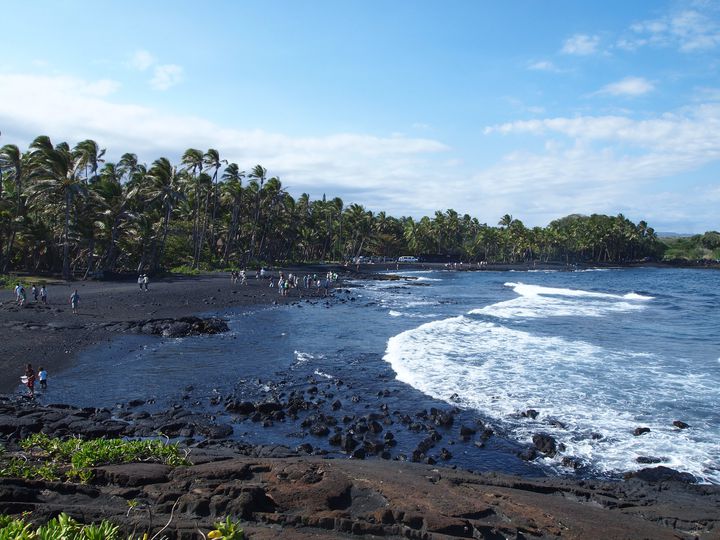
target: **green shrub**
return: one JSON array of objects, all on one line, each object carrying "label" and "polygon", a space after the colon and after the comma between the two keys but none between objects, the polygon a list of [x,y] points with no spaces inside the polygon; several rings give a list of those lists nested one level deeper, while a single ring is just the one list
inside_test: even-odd
[{"label": "green shrub", "polygon": [[64,478],[69,481],[88,482],[92,477],[91,468],[103,465],[139,462],[155,462],[173,466],[189,465],[187,458],[176,444],[168,444],[157,439],[139,440],[107,439],[97,439],[85,441],[77,438],[72,438],[64,441],[41,433],[32,436],[20,442],[21,449],[31,453],[32,461],[16,457],[4,459],[0,453],[0,477],[41,478],[47,480],[58,480]]},{"label": "green shrub", "polygon": [[175,267],[170,269],[170,272],[174,274],[187,275],[191,275],[195,276],[200,274],[200,270],[192,267],[188,265],[183,265]]}]

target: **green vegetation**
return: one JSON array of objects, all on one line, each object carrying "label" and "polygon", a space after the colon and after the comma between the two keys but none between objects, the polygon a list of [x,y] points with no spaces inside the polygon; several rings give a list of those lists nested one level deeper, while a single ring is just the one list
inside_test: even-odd
[{"label": "green vegetation", "polygon": [[244,531],[240,526],[239,521],[233,520],[228,516],[225,521],[219,522],[215,524],[215,530],[211,531],[207,536],[208,539],[223,540],[243,540],[244,536]]},{"label": "green vegetation", "polygon": [[0,454],[0,477],[40,478],[47,480],[61,480],[87,482],[93,477],[91,468],[103,465],[139,462],[155,462],[173,466],[189,465],[188,461],[177,445],[169,444],[159,440],[143,440],[97,439],[86,441],[74,438],[65,441],[42,434],[35,434],[19,443],[21,447],[28,455],[12,455],[8,452]]},{"label": "green vegetation", "polygon": [[449,209],[419,220],[374,213],[357,204],[346,205],[340,198],[313,200],[305,193],[294,199],[277,179],[259,164],[246,173],[233,163],[227,164],[216,150],[187,149],[177,165],[162,156],[149,165],[140,163],[136,155],[126,152],[116,163],[104,161],[105,152],[95,141],[85,140],[72,147],[66,143],[53,144],[47,136],[39,136],[24,153],[13,143],[0,148],[0,271],[61,272],[64,277],[121,271],[157,272],[172,268],[187,274],[202,270],[287,262],[348,261],[360,255],[386,257],[413,255],[429,260],[481,261],[514,263],[535,260],[574,263],[615,263],[646,258],[662,258],[664,246],[645,222],[633,223],[621,215],[566,216],[543,227],[528,228],[518,219],[506,214],[495,226]]},{"label": "green vegetation", "polygon": [[36,528],[30,523],[24,520],[5,515],[0,515],[0,540],[42,540],[49,539],[76,540],[118,540],[123,537],[118,533],[120,528],[105,520],[96,525],[84,525],[78,522],[65,513],[61,513],[46,524]]},{"label": "green vegetation", "polygon": [[709,260],[716,261],[720,260],[720,233],[716,231],[709,231],[701,235],[696,235],[689,237],[667,238],[660,239],[667,247],[664,258],[668,260],[681,260],[694,261]]},{"label": "green vegetation", "polygon": [[[0,515],[0,540],[142,540],[151,540],[147,532],[142,536],[125,536],[120,533],[119,527],[104,519],[98,524],[82,524],[65,513],[62,513],[44,525],[37,527],[24,519],[6,515]],[[228,518],[226,520],[215,524],[216,529],[207,534],[207,538],[219,540],[243,540],[244,536],[243,529],[239,527],[239,522]]]}]

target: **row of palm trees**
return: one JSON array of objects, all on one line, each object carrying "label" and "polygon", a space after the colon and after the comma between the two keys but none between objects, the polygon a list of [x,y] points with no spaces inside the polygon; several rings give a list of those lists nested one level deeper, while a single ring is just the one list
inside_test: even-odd
[{"label": "row of palm trees", "polygon": [[65,278],[81,273],[88,276],[98,271],[157,271],[183,265],[195,268],[242,266],[264,263],[331,260],[341,261],[364,255],[391,257],[411,254],[442,260],[518,262],[528,260],[615,262],[657,255],[662,246],[644,221],[636,225],[623,216],[568,216],[543,227],[526,228],[521,221],[506,214],[496,227],[480,223],[479,219],[450,210],[417,220],[372,212],[357,204],[345,205],[341,198],[311,200],[307,193],[293,199],[277,177],[269,177],[266,169],[259,164],[247,172],[221,158],[217,150],[188,149],[176,165],[163,156],[147,166],[131,153],[124,154],[117,162],[105,162],[105,151],[93,140],[84,140],[72,147],[64,142],[54,145],[48,136],[38,136],[24,153],[13,143],[0,148],[0,272],[15,270],[61,272]]}]

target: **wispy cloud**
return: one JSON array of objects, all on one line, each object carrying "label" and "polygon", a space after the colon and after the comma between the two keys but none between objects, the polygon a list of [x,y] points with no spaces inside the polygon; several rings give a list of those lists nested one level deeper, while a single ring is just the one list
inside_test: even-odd
[{"label": "wispy cloud", "polygon": [[688,9],[664,16],[658,19],[643,21],[630,26],[631,35],[619,39],[617,45],[621,48],[632,50],[647,46],[655,46],[674,47],[683,52],[690,53],[690,52],[710,50],[720,46],[720,24],[710,11],[703,12],[698,9]]},{"label": "wispy cloud", "polygon": [[184,71],[182,66],[175,64],[160,64],[157,58],[148,51],[143,49],[140,49],[135,51],[128,61],[128,66],[139,71],[146,71],[152,68],[153,75],[149,81],[151,88],[161,91],[166,90],[176,85],[182,81],[184,77]]},{"label": "wispy cloud", "polygon": [[571,55],[577,55],[582,56],[595,54],[597,52],[599,44],[599,37],[583,34],[576,34],[564,41],[561,53]]},{"label": "wispy cloud", "polygon": [[173,64],[166,64],[164,65],[157,65],[154,69],[154,75],[150,82],[151,87],[157,90],[166,90],[182,81],[183,77],[183,69],[181,66]]},{"label": "wispy cloud", "polygon": [[606,94],[616,96],[639,96],[645,94],[654,90],[654,86],[652,83],[641,77],[627,77],[619,81],[605,85],[595,94]]},{"label": "wispy cloud", "polygon": [[660,114],[650,119],[638,120],[625,116],[600,116],[562,117],[519,121],[490,126],[484,130],[488,136],[495,134],[526,136],[545,139],[544,152],[514,151],[506,154],[499,163],[478,173],[474,178],[481,201],[494,206],[505,204],[518,215],[534,214],[538,216],[557,215],[572,207],[579,212],[624,212],[670,227],[675,223],[680,227],[699,229],[716,226],[717,220],[714,208],[718,187],[710,183],[690,190],[681,186],[661,192],[656,188],[647,188],[658,180],[685,173],[720,160],[720,103],[704,103]]},{"label": "wispy cloud", "polygon": [[546,60],[537,61],[532,63],[527,66],[529,70],[550,72],[554,72],[556,73],[561,71],[553,62]]},{"label": "wispy cloud", "polygon": [[155,57],[151,53],[146,50],[137,50],[130,59],[128,63],[131,67],[140,71],[144,71],[154,65],[157,61]]},{"label": "wispy cloud", "polygon": [[296,194],[305,191],[319,197],[324,192],[346,195],[352,200],[401,215],[421,209],[434,210],[436,201],[433,197],[437,182],[457,173],[433,163],[437,155],[447,156],[449,149],[445,144],[429,138],[401,136],[378,136],[360,133],[339,133],[322,136],[295,137],[266,131],[232,129],[191,115],[169,115],[147,107],[115,102],[97,93],[98,82],[69,77],[0,74],[0,118],[3,128],[3,139],[26,145],[38,134],[47,134],[56,142],[67,140],[70,144],[88,138],[94,139],[109,150],[108,159],[118,159],[121,152],[137,152],[141,160],[150,161],[162,156],[176,159],[188,147],[217,148],[223,157],[245,168],[260,163],[279,176]]}]

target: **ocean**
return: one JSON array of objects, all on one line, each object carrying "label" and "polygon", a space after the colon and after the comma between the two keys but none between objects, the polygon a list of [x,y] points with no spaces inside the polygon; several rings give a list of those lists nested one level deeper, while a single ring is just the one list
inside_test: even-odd
[{"label": "ocean", "polygon": [[[156,408],[181,403],[222,416],[222,409],[211,405],[213,398],[265,399],[316,384],[326,403],[339,398],[345,414],[362,414],[384,404],[391,410],[412,415],[423,409],[459,407],[458,424],[485,423],[497,433],[482,449],[455,439],[449,430],[442,443],[452,450],[451,464],[477,471],[495,470],[522,475],[565,475],[614,479],[626,472],[647,467],[638,458],[693,474],[701,482],[720,484],[720,273],[705,270],[639,268],[508,272],[400,271],[408,280],[349,282],[332,302],[317,300],[286,306],[224,311],[232,331],[224,335],[162,340],[128,335],[85,352],[74,367],[53,375],[46,400],[89,406],[120,407],[130,399],[152,399]],[[290,421],[267,428],[248,422],[235,424],[235,438],[251,442],[296,445],[310,438],[315,446],[338,452]],[[517,456],[537,432],[552,435],[563,449],[556,455],[527,463]],[[407,431],[399,439],[396,455],[408,454],[424,435]],[[562,462],[569,457],[581,467],[575,470]],[[691,427],[682,430],[672,425],[678,419]],[[650,428],[648,433],[634,435],[638,427]]]}]

